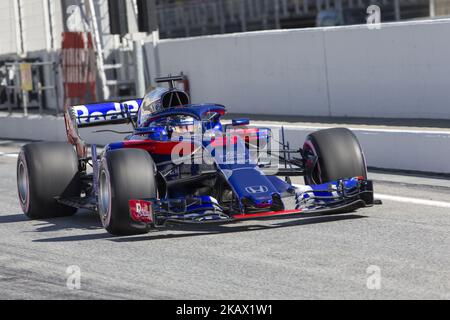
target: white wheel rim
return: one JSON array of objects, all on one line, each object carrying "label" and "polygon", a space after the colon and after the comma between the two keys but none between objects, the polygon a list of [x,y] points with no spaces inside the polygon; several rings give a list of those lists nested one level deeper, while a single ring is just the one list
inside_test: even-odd
[{"label": "white wheel rim", "polygon": [[106,170],[102,170],[100,174],[99,185],[99,213],[102,221],[105,226],[109,224],[111,207],[111,188],[110,184],[109,175]]},{"label": "white wheel rim", "polygon": [[19,159],[18,172],[18,189],[19,197],[22,208],[26,211],[28,210],[29,200],[29,180],[27,167],[23,159]]}]

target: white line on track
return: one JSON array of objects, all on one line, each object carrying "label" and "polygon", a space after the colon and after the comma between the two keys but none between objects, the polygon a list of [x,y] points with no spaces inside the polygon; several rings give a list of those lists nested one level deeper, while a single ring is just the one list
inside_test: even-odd
[{"label": "white line on track", "polygon": [[433,200],[420,199],[407,197],[396,196],[381,194],[375,194],[375,198],[383,200],[399,202],[406,203],[421,205],[437,207],[444,208],[450,208],[450,202],[437,201]]},{"label": "white line on track", "polygon": [[[406,197],[397,196],[381,194],[376,193],[374,196],[376,200],[377,199],[397,202],[415,204],[420,205],[437,207],[444,208],[450,208],[450,202],[437,201],[433,200],[420,199],[416,198]],[[300,187],[303,185],[297,185],[295,184],[292,186],[296,187]]]},{"label": "white line on track", "polygon": [[[391,129],[387,129],[379,127],[353,127],[349,124],[348,128],[353,131],[369,132],[378,133],[393,133],[416,134],[443,135],[450,136],[450,131],[440,130],[414,130],[405,128]],[[285,129],[292,130],[298,129],[301,130],[307,130],[312,132],[321,129],[326,129],[333,128],[333,126],[314,126],[298,124],[284,124],[277,122],[265,121],[267,122],[252,122],[253,125],[265,127],[270,126],[279,128],[284,127]]]},{"label": "white line on track", "polygon": [[0,157],[1,157],[4,156],[2,157],[16,158],[18,157],[18,153],[6,153],[0,152]]}]

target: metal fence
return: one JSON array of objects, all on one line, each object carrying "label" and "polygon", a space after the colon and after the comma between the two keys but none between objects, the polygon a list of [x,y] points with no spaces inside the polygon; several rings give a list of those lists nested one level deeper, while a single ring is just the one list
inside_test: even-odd
[{"label": "metal fence", "polygon": [[[33,62],[4,62],[1,80],[2,98],[2,104],[7,111],[11,113],[15,110],[21,110],[26,117],[30,108],[38,110],[39,114],[44,113],[44,106],[50,104],[48,99],[54,96],[56,108],[53,112],[57,114],[61,111],[58,107],[58,87],[57,83],[58,79],[58,65],[54,62],[47,62],[35,61]],[[49,92],[52,94],[45,94]]]}]

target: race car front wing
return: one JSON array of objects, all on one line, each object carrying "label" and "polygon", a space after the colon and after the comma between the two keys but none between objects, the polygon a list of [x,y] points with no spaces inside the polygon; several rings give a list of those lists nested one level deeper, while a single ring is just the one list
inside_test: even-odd
[{"label": "race car front wing", "polygon": [[156,227],[161,227],[168,223],[186,223],[190,224],[209,223],[226,223],[245,220],[268,219],[273,219],[285,217],[298,217],[316,215],[340,214],[354,211],[360,208],[373,206],[380,203],[374,200],[372,182],[361,177],[356,177],[351,179],[344,179],[320,185],[308,186],[296,186],[295,201],[295,207],[290,210],[272,211],[245,213],[226,213],[225,209],[220,206],[217,200],[212,197],[206,196],[183,199],[134,199],[129,201],[130,215],[133,221],[150,224]]}]

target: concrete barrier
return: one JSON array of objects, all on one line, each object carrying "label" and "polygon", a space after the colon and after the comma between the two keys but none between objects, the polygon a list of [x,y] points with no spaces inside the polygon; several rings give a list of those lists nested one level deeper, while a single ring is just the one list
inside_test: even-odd
[{"label": "concrete barrier", "polygon": [[[64,121],[63,117],[47,116],[31,116],[27,117],[15,115],[16,116],[4,116],[0,115],[0,139],[26,140],[35,141],[67,141]],[[130,127],[125,125],[117,125],[98,128],[88,128],[80,129],[80,134],[88,143],[101,145],[105,145],[114,141],[119,141],[125,137],[126,135],[107,133],[95,133],[96,130],[103,130],[112,129],[120,131],[130,130]]]},{"label": "concrete barrier", "polygon": [[240,113],[318,116],[450,119],[450,109],[448,105],[450,98],[450,65],[447,60],[450,55],[450,41],[446,38],[450,31],[450,19],[432,21],[419,21],[383,24],[380,30],[369,30],[365,25],[341,27],[266,31],[159,41],[156,52],[151,44],[147,44],[149,61],[157,62],[152,71],[164,75],[182,72],[188,75],[191,82],[193,102],[206,101],[224,103],[232,113]]},{"label": "concrete barrier", "polygon": [[[363,147],[369,166],[379,168],[399,170],[409,170],[450,174],[450,131],[406,130],[361,128],[362,127],[350,127],[358,137]],[[66,141],[63,117],[43,116],[45,117],[0,116],[0,138],[4,139],[60,141]],[[291,143],[291,147],[301,147],[307,135],[315,130],[324,129],[326,126],[308,126],[285,124],[285,128],[287,141]],[[81,129],[81,135],[87,142],[102,145],[123,139],[124,135],[108,133],[95,133],[95,128]],[[267,127],[277,130],[281,130],[281,124],[272,124],[264,122],[256,122],[251,125]],[[129,126],[121,125],[112,127],[116,130],[123,131],[130,130]],[[108,126],[100,129],[108,129]]]}]

